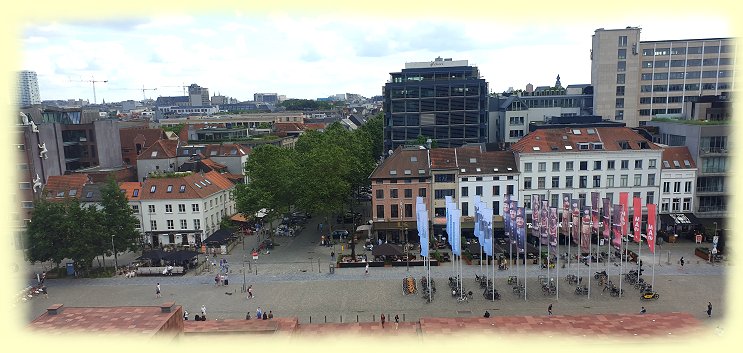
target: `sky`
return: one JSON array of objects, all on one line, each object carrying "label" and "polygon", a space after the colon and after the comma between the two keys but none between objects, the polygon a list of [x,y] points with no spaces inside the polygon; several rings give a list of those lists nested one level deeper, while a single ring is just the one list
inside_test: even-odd
[{"label": "sky", "polygon": [[255,92],[281,93],[289,98],[315,99],[341,93],[354,93],[369,97],[381,94],[390,72],[400,72],[406,62],[430,61],[437,57],[467,60],[480,69],[492,92],[523,88],[530,82],[535,86],[553,85],[559,73],[562,85],[590,83],[590,62],[591,36],[597,28],[613,29],[634,26],[642,27],[641,41],[656,40],[725,37],[733,37],[728,18],[677,14],[666,19],[631,17],[613,19],[584,17],[579,21],[558,19],[543,21],[450,18],[387,18],[378,16],[301,14],[275,11],[259,16],[242,11],[227,11],[220,13],[159,15],[152,17],[131,17],[111,19],[64,21],[52,19],[25,23],[21,28],[21,70],[37,71],[42,100],[65,99],[86,99],[93,103],[93,86],[90,80],[107,81],[95,83],[97,101],[109,102],[143,98],[142,88],[155,89],[143,91],[147,98],[183,95],[183,86],[194,83],[209,89],[210,95],[218,94],[251,101]]}]

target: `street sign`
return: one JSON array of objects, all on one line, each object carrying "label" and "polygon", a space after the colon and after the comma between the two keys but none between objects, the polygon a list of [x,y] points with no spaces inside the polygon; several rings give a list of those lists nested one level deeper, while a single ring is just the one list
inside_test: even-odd
[{"label": "street sign", "polygon": [[254,260],[258,260],[258,252],[254,251],[253,253],[252,251],[252,259]]}]

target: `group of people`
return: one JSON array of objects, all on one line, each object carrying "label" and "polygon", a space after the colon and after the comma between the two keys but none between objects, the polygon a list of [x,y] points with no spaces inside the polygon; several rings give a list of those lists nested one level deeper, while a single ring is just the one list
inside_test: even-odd
[{"label": "group of people", "polygon": [[[382,313],[380,317],[380,321],[383,329],[386,321],[386,316]],[[399,315],[396,314],[394,318],[395,328],[396,329],[398,329],[399,323]]]},{"label": "group of people", "polygon": [[214,278],[215,282],[215,287],[221,286],[228,285],[228,278],[226,273],[220,273],[214,276],[216,277]]},{"label": "group of people", "polygon": [[[267,312],[262,311],[262,310],[259,306],[256,311],[256,319],[261,320],[268,320],[273,318],[274,316],[271,310]],[[248,311],[245,318],[246,320],[250,320],[251,318],[250,311]]]},{"label": "group of people", "polygon": [[[205,305],[202,305],[201,307],[201,311],[202,315],[200,316],[197,314],[194,319],[196,321],[205,321],[207,320],[206,315],[206,309]],[[183,317],[184,321],[188,321],[188,317],[189,315],[188,311],[184,309]]]}]

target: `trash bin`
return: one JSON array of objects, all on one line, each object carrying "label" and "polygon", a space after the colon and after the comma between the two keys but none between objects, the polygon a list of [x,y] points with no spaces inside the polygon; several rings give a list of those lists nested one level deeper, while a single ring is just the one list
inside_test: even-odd
[{"label": "trash bin", "polygon": [[335,266],[336,265],[332,263],[330,264],[329,265],[329,272],[330,274],[334,274]]},{"label": "trash bin", "polygon": [[67,276],[74,276],[75,274],[74,263],[70,262],[67,262],[66,265],[66,272]]},{"label": "trash bin", "polygon": [[229,281],[228,283],[228,279],[224,279],[224,285],[228,285]]}]

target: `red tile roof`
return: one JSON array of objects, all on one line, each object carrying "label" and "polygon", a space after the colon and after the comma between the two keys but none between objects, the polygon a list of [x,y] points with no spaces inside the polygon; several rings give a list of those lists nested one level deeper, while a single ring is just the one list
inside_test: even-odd
[{"label": "red tile roof", "polygon": [[139,127],[135,128],[123,128],[119,130],[120,135],[121,145],[123,147],[134,147],[135,143],[141,143],[144,148],[151,146],[156,141],[164,138],[163,130],[158,128],[142,128]]},{"label": "red tile roof", "polygon": [[[579,152],[594,151],[594,143],[602,143],[601,149],[608,151],[617,151],[629,149],[634,150],[640,150],[644,149],[657,150],[661,148],[630,128],[624,127],[567,128],[561,127],[539,129],[528,134],[511,146],[511,150],[520,153]],[[587,150],[581,150],[579,144],[588,143]]]},{"label": "red tile roof", "polygon": [[141,160],[150,159],[159,159],[176,158],[176,151],[180,141],[176,140],[157,140],[154,144],[143,151],[137,158]]},{"label": "red tile roof", "polygon": [[214,170],[220,171],[227,168],[227,167],[208,158],[204,158],[206,159],[201,159],[200,162],[204,164],[206,166]]},{"label": "red tile roof", "polygon": [[[662,158],[663,162],[661,166],[662,169],[695,169],[696,165],[692,157],[690,152],[686,146],[678,146],[674,147],[667,147],[663,149]],[[666,162],[668,162],[669,167],[666,167]],[[687,160],[689,165],[686,165]]]},{"label": "red tile roof", "polygon": [[92,183],[88,175],[84,173],[56,176],[50,176],[44,186],[43,191],[46,198],[51,200],[72,197],[80,199],[84,185]]},{"label": "red tile roof", "polygon": [[136,201],[140,200],[140,198],[142,187],[142,183],[138,182],[119,182],[119,188],[124,191],[126,196],[129,201]]},{"label": "red tile roof", "polygon": [[456,169],[456,153],[455,148],[435,148],[430,150],[431,165],[431,169]]},{"label": "red tile roof", "polygon": [[273,128],[276,135],[282,137],[287,136],[287,132],[295,132],[304,131],[306,128],[303,123],[293,122],[283,122],[279,123],[274,123]]},{"label": "red tile roof", "polygon": [[[197,173],[179,177],[161,178],[147,178],[142,184],[139,196],[141,200],[180,199],[194,199],[205,198],[218,192],[232,188],[234,184],[222,175],[213,171],[203,174]],[[167,191],[170,187],[170,192]]]},{"label": "red tile roof", "polygon": [[327,124],[323,123],[305,123],[305,129],[308,130],[316,130],[325,129]]}]

